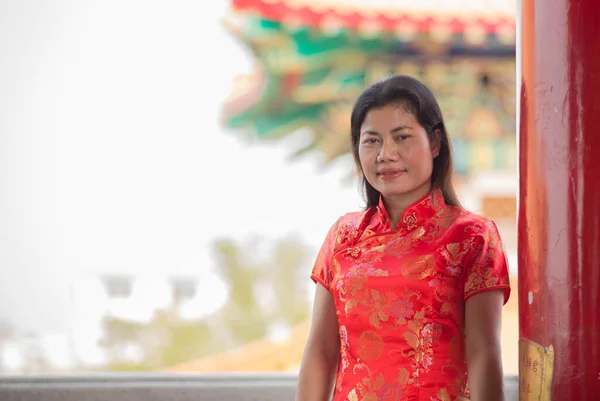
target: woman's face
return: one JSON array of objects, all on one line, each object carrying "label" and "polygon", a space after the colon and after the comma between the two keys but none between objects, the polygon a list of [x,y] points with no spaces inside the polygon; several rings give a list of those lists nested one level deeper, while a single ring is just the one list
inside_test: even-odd
[{"label": "woman's face", "polygon": [[433,166],[433,160],[439,152],[439,141],[431,142],[425,130],[418,122],[413,114],[409,112],[405,104],[392,104],[379,108],[371,109],[366,115],[360,130],[359,147],[358,151],[361,167],[367,181],[386,198],[413,195],[417,199],[427,194],[431,189],[431,178]]}]

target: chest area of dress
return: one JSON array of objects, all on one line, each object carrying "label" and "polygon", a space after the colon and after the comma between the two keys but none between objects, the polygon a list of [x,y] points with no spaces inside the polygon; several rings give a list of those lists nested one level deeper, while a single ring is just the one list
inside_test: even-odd
[{"label": "chest area of dress", "polygon": [[419,227],[412,231],[383,234],[362,235],[363,238],[336,251],[333,257],[333,277],[332,287],[337,300],[345,304],[347,310],[362,305],[370,308],[381,309],[395,305],[417,301],[435,308],[447,308],[446,313],[451,312],[462,299],[462,289],[460,284],[465,260],[469,247],[464,241],[457,241],[440,230]]}]

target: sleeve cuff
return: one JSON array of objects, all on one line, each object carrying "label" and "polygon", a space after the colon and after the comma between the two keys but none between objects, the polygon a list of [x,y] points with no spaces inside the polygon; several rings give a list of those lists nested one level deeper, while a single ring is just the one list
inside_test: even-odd
[{"label": "sleeve cuff", "polygon": [[324,280],[318,276],[312,273],[311,278],[316,284],[319,284],[323,286],[327,291],[331,292],[330,286]]},{"label": "sleeve cuff", "polygon": [[503,284],[505,285],[500,285],[482,288],[468,293],[469,294],[465,294],[464,299],[465,302],[470,298],[475,295],[486,292],[496,290],[504,290],[504,301],[503,305],[505,305],[508,301],[510,297],[511,288],[510,285]]}]

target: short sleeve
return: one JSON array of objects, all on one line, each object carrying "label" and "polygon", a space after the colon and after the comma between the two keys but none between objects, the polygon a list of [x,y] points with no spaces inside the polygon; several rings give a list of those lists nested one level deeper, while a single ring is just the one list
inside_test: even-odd
[{"label": "short sleeve", "polygon": [[311,278],[315,283],[319,283],[328,290],[331,291],[330,286],[333,277],[332,272],[332,261],[336,240],[339,220],[332,226],[331,226],[322,245],[318,254],[311,273]]},{"label": "short sleeve", "polygon": [[471,252],[466,259],[463,273],[464,293],[464,299],[465,301],[472,296],[484,292],[492,290],[504,290],[504,303],[507,302],[510,296],[510,286],[507,259],[499,232],[495,224],[491,221],[487,221],[482,225],[477,228]]}]

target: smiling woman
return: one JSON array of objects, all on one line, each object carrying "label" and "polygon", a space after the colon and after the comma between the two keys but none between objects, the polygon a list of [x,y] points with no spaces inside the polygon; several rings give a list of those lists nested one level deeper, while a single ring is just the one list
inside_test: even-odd
[{"label": "smiling woman", "polygon": [[[420,198],[430,190],[433,164],[431,160],[439,155],[439,138],[432,142],[423,128],[418,123],[413,113],[408,112],[404,104],[390,104],[377,109],[370,110],[365,117],[360,136],[358,150],[360,163],[366,182],[370,182],[379,193],[385,194],[386,206],[391,210],[391,202],[399,197],[410,203]],[[398,219],[394,217],[391,223],[396,224]],[[399,209],[403,209],[408,205],[399,205]]]},{"label": "smiling woman", "polygon": [[363,183],[367,205],[364,211],[344,214],[330,229],[315,262],[311,277],[317,286],[313,311],[313,322],[303,357],[296,400],[326,400],[335,380],[334,400],[384,399],[389,400],[412,399],[494,401],[504,400],[500,337],[501,311],[510,294],[507,260],[496,225],[489,219],[467,211],[460,206],[451,182],[452,156],[450,142],[437,101],[429,89],[416,79],[406,76],[393,76],[367,88],[356,101],[351,118],[351,138],[354,157]]},{"label": "smiling woman", "polygon": [[407,76],[397,76],[392,79],[372,85],[357,99],[351,119],[351,134],[354,159],[363,174],[364,193],[367,200],[367,207],[375,206],[383,193],[384,202],[392,202],[400,197],[406,203],[398,205],[397,209],[402,210],[429,192],[432,185],[441,188],[447,203],[453,206],[461,206],[452,184],[452,148],[438,103],[429,89],[415,79]]}]

